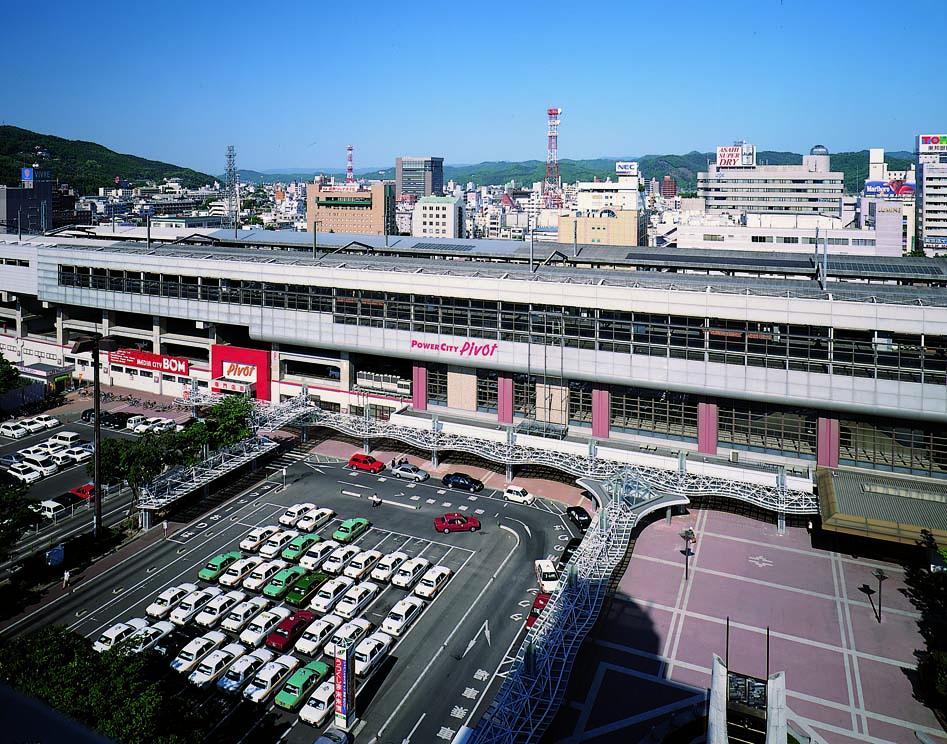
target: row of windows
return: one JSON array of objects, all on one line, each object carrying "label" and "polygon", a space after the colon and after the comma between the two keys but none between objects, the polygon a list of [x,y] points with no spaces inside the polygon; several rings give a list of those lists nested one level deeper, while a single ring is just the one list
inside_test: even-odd
[{"label": "row of windows", "polygon": [[559,347],[685,359],[708,362],[947,385],[947,337],[915,334],[898,334],[781,323],[766,323],[564,306],[556,306],[302,285],[281,284],[60,266],[60,284],[169,297],[332,314],[334,323]]}]

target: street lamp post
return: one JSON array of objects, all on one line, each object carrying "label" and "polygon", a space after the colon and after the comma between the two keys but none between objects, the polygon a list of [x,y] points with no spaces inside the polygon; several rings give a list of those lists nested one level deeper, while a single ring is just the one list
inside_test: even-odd
[{"label": "street lamp post", "polygon": [[76,341],[72,348],[72,353],[76,354],[90,351],[92,355],[93,367],[93,449],[94,472],[93,485],[93,536],[97,539],[101,536],[102,522],[102,504],[100,464],[101,425],[100,408],[100,368],[99,355],[100,351],[112,352],[119,348],[116,339],[97,333],[93,333]]},{"label": "street lamp post", "polygon": [[685,581],[689,580],[689,565],[690,545],[694,542],[696,542],[696,536],[694,531],[692,528],[688,528],[678,534],[683,539],[684,543],[685,571]]},{"label": "street lamp post", "polygon": [[878,580],[878,611],[877,618],[879,623],[881,623],[882,615],[882,596],[881,591],[883,582],[889,578],[881,568],[873,570],[872,575]]}]

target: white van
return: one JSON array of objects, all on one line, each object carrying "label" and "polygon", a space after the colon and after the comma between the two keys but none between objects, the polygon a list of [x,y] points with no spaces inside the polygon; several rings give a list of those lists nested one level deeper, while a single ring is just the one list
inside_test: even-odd
[{"label": "white van", "polygon": [[68,431],[62,431],[64,432],[59,432],[48,439],[47,442],[61,444],[66,448],[79,446],[82,442],[82,440],[79,433]]},{"label": "white van", "polygon": [[134,431],[138,426],[146,421],[147,417],[140,415],[136,415],[129,418],[126,422],[125,426],[126,430]]},{"label": "white van", "polygon": [[43,517],[52,519],[58,516],[63,515],[67,512],[67,507],[57,501],[49,500],[41,501],[38,507],[33,508]]},{"label": "white van", "polygon": [[26,428],[16,423],[8,422],[0,424],[0,436],[11,437],[9,438],[18,439],[26,436],[30,433]]},{"label": "white van", "polygon": [[23,462],[35,468],[44,476],[49,476],[55,474],[59,469],[55,462],[48,456],[28,455],[23,458]]}]

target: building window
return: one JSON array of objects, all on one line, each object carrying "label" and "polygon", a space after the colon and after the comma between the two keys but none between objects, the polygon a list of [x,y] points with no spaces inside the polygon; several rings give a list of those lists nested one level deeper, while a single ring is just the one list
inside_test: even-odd
[{"label": "building window", "polygon": [[498,410],[498,376],[497,371],[477,369],[476,394],[476,405],[477,411],[489,413],[496,413]]},{"label": "building window", "polygon": [[687,394],[616,386],[612,386],[610,398],[610,427],[614,430],[641,434],[660,438],[679,439],[697,442],[697,413],[698,399]]},{"label": "building window", "polygon": [[592,384],[587,382],[570,381],[568,392],[569,413],[568,418],[570,425],[590,426],[592,422]]},{"label": "building window", "polygon": [[536,376],[519,373],[513,375],[513,409],[514,415],[518,415],[527,418],[536,418]]},{"label": "building window", "polygon": [[703,234],[703,241],[716,242],[720,242],[724,241],[724,236],[717,234]]},{"label": "building window", "polygon": [[840,463],[897,472],[940,477],[947,477],[947,432],[940,426],[923,426],[914,421],[903,421],[870,417],[840,420]]},{"label": "building window", "polygon": [[718,408],[718,442],[723,445],[735,449],[786,455],[809,459],[816,459],[816,414],[813,410],[785,408],[771,404],[723,401]]},{"label": "building window", "polygon": [[448,387],[447,364],[433,364],[429,363],[427,366],[427,400],[429,405],[436,406],[446,406],[448,401]]}]

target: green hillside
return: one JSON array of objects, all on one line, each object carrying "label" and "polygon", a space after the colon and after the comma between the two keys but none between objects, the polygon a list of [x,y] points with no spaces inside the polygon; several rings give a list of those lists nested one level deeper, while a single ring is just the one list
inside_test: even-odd
[{"label": "green hillside", "polygon": [[4,124],[0,129],[0,184],[15,186],[20,184],[20,168],[36,163],[40,167],[49,169],[57,182],[66,183],[84,195],[97,193],[99,187],[113,185],[116,175],[138,186],[150,181],[162,182],[165,178],[180,178],[185,186],[195,188],[215,181],[212,176],[179,166],[115,152],[96,143],[65,139]]}]

